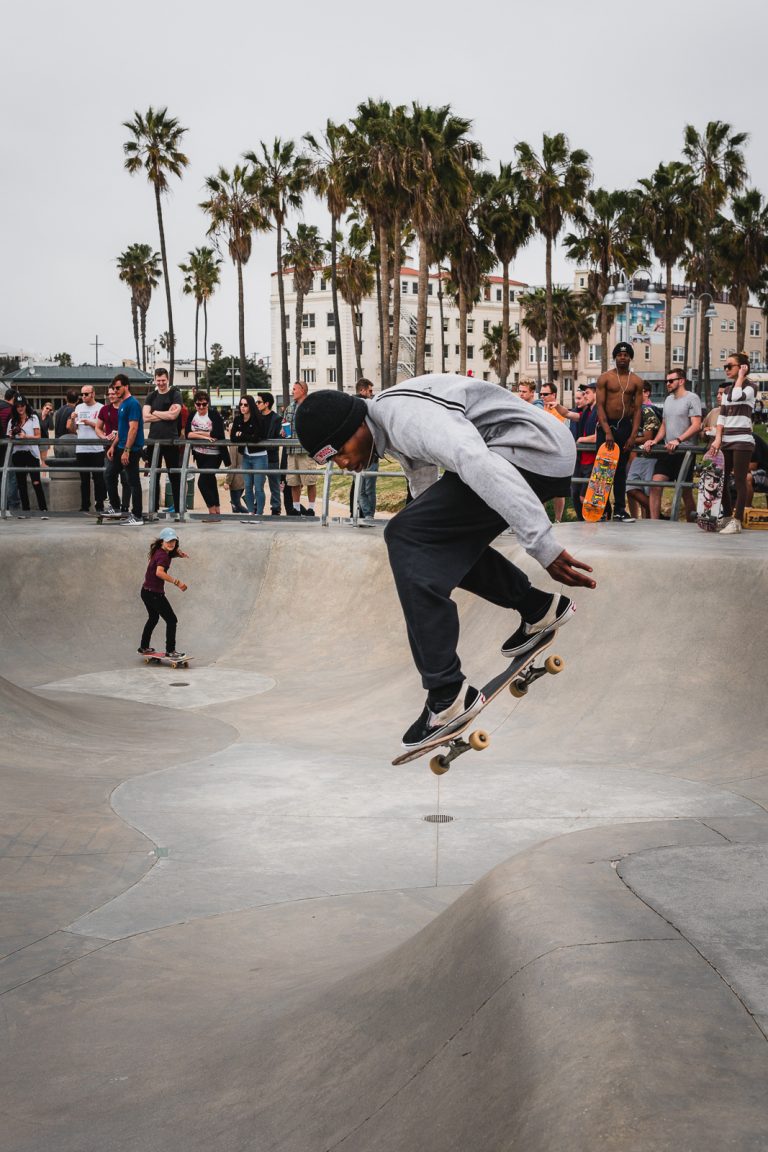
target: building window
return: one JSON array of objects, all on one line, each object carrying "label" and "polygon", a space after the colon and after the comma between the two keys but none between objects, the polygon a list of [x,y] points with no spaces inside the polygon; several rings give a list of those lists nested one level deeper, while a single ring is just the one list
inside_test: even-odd
[{"label": "building window", "polygon": [[335,327],[335,317],[334,312],[328,312],[327,315],[327,327]]},{"label": "building window", "polygon": [[720,361],[724,361],[725,359],[727,354],[726,349],[722,348],[719,351],[719,357]]},{"label": "building window", "polygon": [[490,328],[490,320],[483,320],[483,333],[488,335]]},{"label": "building window", "polygon": [[[677,315],[673,320],[672,327],[672,332],[684,332],[686,327],[686,320]],[[723,321],[723,330],[725,330],[725,321]]]},{"label": "building window", "polygon": [[528,360],[529,364],[535,364],[537,361],[543,364],[547,364],[547,351],[546,346],[541,346],[529,346],[528,353]]},{"label": "building window", "polygon": [[308,384],[312,384],[316,383],[316,369],[302,369],[302,379],[304,383]]},{"label": "building window", "polygon": [[314,356],[316,353],[316,341],[304,341],[302,344],[302,354],[305,356]]},{"label": "building window", "polygon": [[418,281],[414,280],[411,285],[411,290],[412,294],[418,294]]},{"label": "building window", "polygon": [[336,355],[336,340],[329,340],[327,343],[327,350],[329,355]]},{"label": "building window", "polygon": [[430,281],[427,286],[427,295],[432,297],[433,293],[433,285]]},{"label": "building window", "polygon": [[514,290],[510,289],[509,294],[509,298],[510,302],[514,303],[515,295]]},{"label": "building window", "polygon": [[467,359],[474,359],[474,345],[467,345]]},{"label": "building window", "polygon": [[315,314],[303,313],[302,316],[302,328],[315,328]]},{"label": "building window", "polygon": [[520,326],[519,322],[512,323],[512,330],[515,336],[520,336]]},{"label": "building window", "polygon": [[725,318],[721,320],[721,324],[720,327],[723,332],[727,331],[727,321]]},{"label": "building window", "polygon": [[495,297],[497,302],[502,301],[503,297],[503,291],[500,287],[495,290]]},{"label": "building window", "polygon": [[601,345],[595,344],[590,344],[588,352],[588,363],[596,363],[601,362]]},{"label": "building window", "polygon": [[754,321],[750,323],[749,329],[749,333],[750,337],[760,338],[761,334],[761,321]]},{"label": "building window", "polygon": [[337,381],[336,368],[327,368],[327,383],[335,385]]},{"label": "building window", "polygon": [[684,346],[673,346],[672,351],[672,364],[683,364],[684,360]]},{"label": "building window", "polygon": [[432,317],[428,315],[426,318],[426,330],[428,331],[432,329]]},{"label": "building window", "polygon": [[424,348],[424,352],[425,356],[430,357],[432,356],[432,344],[425,344]]},{"label": "building window", "polygon": [[361,312],[357,312],[355,318],[356,325],[359,327],[362,327],[363,321],[363,315]]},{"label": "building window", "polygon": [[728,321],[728,330],[732,332],[736,330],[736,323],[733,319]]},{"label": "building window", "polygon": [[445,344],[443,344],[443,358],[447,358],[449,355],[449,346]]},{"label": "building window", "polygon": [[474,333],[474,319],[471,318],[467,320],[467,333]]},{"label": "building window", "polygon": [[756,350],[752,350],[749,354],[750,362],[750,366],[755,369],[760,367],[761,363],[761,355],[760,351]]},{"label": "building window", "polygon": [[455,345],[455,355],[459,356],[460,354],[460,345],[456,344],[458,345]]},{"label": "building window", "polygon": [[584,276],[579,276],[578,280],[578,284],[579,288],[583,289],[586,285],[585,278]]},{"label": "building window", "polygon": [[650,362],[651,358],[651,348],[650,344],[644,344],[644,358],[646,362]]},{"label": "building window", "polygon": [[408,290],[408,285],[407,281],[401,281],[401,294],[407,294]]},{"label": "building window", "polygon": [[446,317],[443,320],[443,332],[447,332],[448,330],[449,325],[449,321]]}]

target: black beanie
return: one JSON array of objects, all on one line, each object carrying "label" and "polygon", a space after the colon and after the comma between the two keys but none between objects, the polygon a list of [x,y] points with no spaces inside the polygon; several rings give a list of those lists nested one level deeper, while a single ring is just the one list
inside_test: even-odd
[{"label": "black beanie", "polygon": [[634,350],[631,344],[623,341],[614,346],[612,357],[615,359],[618,353],[624,352],[632,359],[634,359]]},{"label": "black beanie", "polygon": [[306,452],[318,463],[324,464],[334,456],[363,423],[367,414],[367,404],[363,399],[334,390],[328,389],[313,392],[296,408],[295,425],[296,434]]}]

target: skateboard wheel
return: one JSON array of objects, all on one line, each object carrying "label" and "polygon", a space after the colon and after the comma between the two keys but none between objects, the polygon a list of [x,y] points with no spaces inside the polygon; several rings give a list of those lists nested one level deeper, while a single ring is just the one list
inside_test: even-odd
[{"label": "skateboard wheel", "polygon": [[546,659],[544,665],[546,672],[550,674],[557,674],[563,670],[565,663],[559,655],[552,654]]},{"label": "skateboard wheel", "polygon": [[171,662],[171,667],[173,670],[177,669],[178,665],[178,663],[176,662]]},{"label": "skateboard wheel", "polygon": [[446,761],[445,755],[440,754],[431,758],[429,762],[430,770],[436,775],[441,775],[447,772],[450,766]]},{"label": "skateboard wheel", "polygon": [[487,732],[483,730],[476,730],[469,735],[468,742],[470,746],[473,750],[480,751],[486,749],[490,743],[490,738]]},{"label": "skateboard wheel", "polygon": [[528,684],[513,681],[509,686],[509,690],[513,697],[518,698],[524,697],[528,691]]},{"label": "skateboard wheel", "polygon": [[144,662],[145,664],[149,664],[151,663],[151,659],[149,657],[145,657]]}]

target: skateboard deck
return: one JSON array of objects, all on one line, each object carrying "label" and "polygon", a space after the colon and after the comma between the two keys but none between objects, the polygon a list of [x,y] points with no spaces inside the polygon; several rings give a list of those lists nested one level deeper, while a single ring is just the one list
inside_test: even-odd
[{"label": "skateboard deck", "polygon": [[613,484],[614,478],[620,455],[620,449],[615,443],[613,449],[609,449],[606,444],[602,444],[598,450],[582,505],[582,513],[585,521],[594,522],[600,520],[604,512]]},{"label": "skateboard deck", "polygon": [[483,701],[470,717],[453,728],[396,757],[391,763],[395,766],[405,764],[439,748],[447,749],[446,753],[431,757],[429,766],[433,773],[440,775],[447,771],[452,761],[470,749],[478,751],[487,748],[490,742],[489,735],[483,729],[472,731],[467,739],[463,739],[463,733],[472,726],[483,709],[501,692],[508,687],[513,696],[519,698],[527,694],[530,685],[545,674],[557,674],[566,666],[561,657],[553,654],[540,666],[535,666],[536,658],[555,640],[552,633],[542,638],[532,649],[509,662],[504,670],[487,682],[479,691]]},{"label": "skateboard deck", "polygon": [[177,659],[170,657],[166,652],[153,651],[142,654],[145,664],[156,664],[169,663],[172,669],[179,667],[186,668],[189,666],[189,662],[193,657],[187,654]]},{"label": "skateboard deck", "polygon": [[120,521],[121,517],[121,513],[114,514],[96,513],[96,522],[98,526],[104,523],[116,523]]},{"label": "skateboard deck", "polygon": [[698,470],[697,524],[702,530],[713,532],[717,531],[720,516],[724,483],[724,458],[722,452],[713,453],[710,449],[702,458]]}]

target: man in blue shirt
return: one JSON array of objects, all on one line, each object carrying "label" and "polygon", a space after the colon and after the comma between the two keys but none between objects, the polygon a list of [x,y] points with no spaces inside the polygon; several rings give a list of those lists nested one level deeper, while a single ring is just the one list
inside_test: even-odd
[{"label": "man in blue shirt", "polygon": [[[130,382],[125,374],[119,372],[112,381],[116,400],[119,404],[117,438],[107,451],[106,478],[109,500],[113,508],[121,507],[120,522],[132,525],[142,525],[142,496],[140,474],[140,461],[144,443],[142,406],[130,393]],[[123,486],[123,502],[121,505],[118,482],[122,473],[125,479]],[[130,495],[132,514],[129,514],[128,500]]]}]

